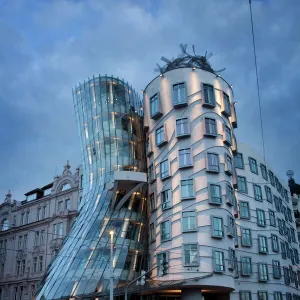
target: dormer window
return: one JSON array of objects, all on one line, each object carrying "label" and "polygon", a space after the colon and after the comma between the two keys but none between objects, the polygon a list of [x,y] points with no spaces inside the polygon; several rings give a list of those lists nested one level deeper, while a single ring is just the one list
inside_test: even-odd
[{"label": "dormer window", "polygon": [[47,188],[49,189],[45,189],[44,192],[44,196],[50,195],[51,193],[51,188]]},{"label": "dormer window", "polygon": [[70,183],[66,183],[62,186],[61,191],[65,191],[71,188],[71,187]]},{"label": "dormer window", "polygon": [[35,200],[37,198],[37,194],[35,193],[27,196],[27,200],[30,201]]}]

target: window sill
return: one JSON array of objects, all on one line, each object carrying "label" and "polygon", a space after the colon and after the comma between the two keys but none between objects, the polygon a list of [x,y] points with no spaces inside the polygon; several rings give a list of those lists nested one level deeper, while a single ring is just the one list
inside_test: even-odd
[{"label": "window sill", "polygon": [[232,233],[227,233],[227,236],[233,238],[234,238],[234,234]]},{"label": "window sill", "polygon": [[149,117],[152,118],[150,119],[156,120],[162,116],[163,114],[163,113],[159,111]]},{"label": "window sill", "polygon": [[178,139],[190,137],[190,133],[187,133],[178,135],[177,136]]},{"label": "window sill", "polygon": [[163,208],[162,206],[162,211],[164,211],[172,208],[172,204],[171,206]]},{"label": "window sill", "polygon": [[170,178],[171,176],[172,175],[168,175],[164,177],[160,177],[162,181],[163,181]]},{"label": "window sill", "polygon": [[166,143],[167,145],[167,141],[163,140],[165,141],[163,141],[158,144],[156,144],[157,147],[161,147],[165,145]]},{"label": "window sill", "polygon": [[241,276],[244,277],[249,277],[253,274],[245,274],[241,273]]},{"label": "window sill", "polygon": [[208,203],[212,205],[217,205],[218,206],[222,205],[222,201],[220,204],[220,202],[216,202],[210,201]]},{"label": "window sill", "polygon": [[187,267],[199,267],[199,263],[197,264],[185,264],[182,266]]},{"label": "window sill", "polygon": [[231,112],[226,111],[228,110],[224,110],[220,112],[228,118],[231,117]]},{"label": "window sill", "polygon": [[219,169],[218,171],[214,170],[206,169],[206,172],[213,173],[220,173]]},{"label": "window sill", "polygon": [[263,252],[259,251],[258,253],[260,254],[267,255],[269,253],[267,252]]},{"label": "window sill", "polygon": [[241,244],[242,248],[243,247],[251,248],[253,246],[251,245],[245,245]]},{"label": "window sill", "polygon": [[173,103],[173,107],[175,108],[179,108],[184,107],[188,105],[187,101],[183,102]]},{"label": "window sill", "polygon": [[226,140],[225,140],[222,142],[228,146],[232,146],[232,143],[230,141]]},{"label": "window sill", "polygon": [[213,236],[212,234],[212,238],[217,239],[223,239],[223,236]]},{"label": "window sill", "polygon": [[217,134],[205,133],[204,136],[210,138],[215,138],[219,135]]},{"label": "window sill", "polygon": [[183,233],[193,233],[197,232],[197,229],[190,229],[192,230],[187,230],[181,232]]},{"label": "window sill", "polygon": [[179,169],[192,168],[193,166],[194,165],[191,164],[187,165],[179,166]]},{"label": "window sill", "polygon": [[227,198],[226,203],[227,205],[232,207],[233,206],[235,205],[228,199]]},{"label": "window sill", "polygon": [[212,272],[216,273],[221,274],[225,272],[226,271],[219,271],[215,270]]},{"label": "window sill", "polygon": [[195,196],[189,196],[191,197],[187,197],[181,198],[181,201],[190,200],[195,199]]},{"label": "window sill", "polygon": [[214,104],[212,103],[208,103],[204,102],[203,101],[202,106],[209,108],[215,108],[216,106],[215,102]]},{"label": "window sill", "polygon": [[225,173],[230,176],[234,175],[233,174],[233,172],[229,170],[225,170]]},{"label": "window sill", "polygon": [[171,238],[167,239],[161,240],[161,243],[169,241],[171,241]]}]

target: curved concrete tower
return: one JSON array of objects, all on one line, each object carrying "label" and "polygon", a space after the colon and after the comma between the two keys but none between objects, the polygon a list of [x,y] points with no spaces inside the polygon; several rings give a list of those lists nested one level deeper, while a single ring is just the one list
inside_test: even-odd
[{"label": "curved concrete tower", "polygon": [[81,143],[83,167],[83,195],[79,208],[79,214],[57,257],[50,266],[44,279],[37,299],[67,299],[77,296],[94,295],[102,297],[108,294],[109,286],[110,239],[109,231],[114,230],[114,254],[113,258],[114,288],[118,288],[139,275],[144,262],[145,232],[143,225],[145,220],[147,177],[145,172],[145,166],[143,130],[141,115],[142,109],[142,103],[133,89],[123,81],[112,77],[103,77],[99,76],[81,84],[73,90],[74,105]]}]

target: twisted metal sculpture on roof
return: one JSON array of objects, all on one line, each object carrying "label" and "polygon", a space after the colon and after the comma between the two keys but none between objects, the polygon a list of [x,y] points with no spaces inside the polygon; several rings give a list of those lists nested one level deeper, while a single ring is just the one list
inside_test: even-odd
[{"label": "twisted metal sculpture on roof", "polygon": [[166,63],[162,68],[158,63],[157,66],[158,68],[155,69],[155,72],[160,72],[160,74],[162,74],[166,72],[174,69],[190,67],[191,68],[199,68],[209,72],[211,72],[215,74],[219,73],[225,70],[226,68],[216,71],[218,70],[213,70],[208,60],[213,54],[211,52],[209,53],[206,52],[204,56],[197,55],[196,56],[194,44],[192,47],[194,56],[188,53],[187,52],[187,44],[183,45],[184,44],[180,44],[181,53],[179,54],[177,58],[173,58],[170,60],[162,56],[160,59]]}]

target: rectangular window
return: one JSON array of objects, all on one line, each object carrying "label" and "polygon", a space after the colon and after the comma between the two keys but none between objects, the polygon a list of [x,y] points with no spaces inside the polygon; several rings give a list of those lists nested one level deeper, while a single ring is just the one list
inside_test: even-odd
[{"label": "rectangular window", "polygon": [[156,178],[155,169],[153,164],[152,164],[150,165],[149,166],[148,171],[148,175],[150,183],[154,181]]},{"label": "rectangular window", "polygon": [[158,274],[159,276],[163,276],[167,274],[168,274],[168,253],[166,252],[162,252],[158,254],[157,255],[157,260],[158,270]]},{"label": "rectangular window", "polygon": [[282,258],[285,259],[286,259],[287,256],[285,244],[284,242],[280,242],[281,246],[281,250]]},{"label": "rectangular window", "polygon": [[274,297],[274,300],[283,300],[282,292],[275,292],[273,293]]},{"label": "rectangular window", "polygon": [[268,202],[272,203],[272,196],[271,189],[267,186],[265,184],[265,188],[266,198]]},{"label": "rectangular window", "polygon": [[232,158],[227,154],[225,154],[225,171],[228,175],[232,175],[233,172],[232,167]]},{"label": "rectangular window", "polygon": [[18,249],[22,249],[23,243],[23,237],[21,236],[19,236],[18,243]]},{"label": "rectangular window", "polygon": [[276,279],[280,279],[281,277],[281,273],[280,262],[275,260],[274,259],[272,264],[273,270],[273,277]]},{"label": "rectangular window", "polygon": [[238,183],[238,191],[242,193],[248,193],[247,188],[247,186],[246,177],[239,176],[237,177],[238,181],[237,179]]},{"label": "rectangular window", "polygon": [[63,210],[63,201],[60,201],[58,202],[57,211],[60,212]]},{"label": "rectangular window", "polygon": [[258,291],[258,300],[268,300],[268,292],[266,291]]},{"label": "rectangular window", "polygon": [[184,105],[188,104],[187,103],[186,89],[185,84],[183,81],[182,83],[174,84],[173,87],[173,103],[174,107]]},{"label": "rectangular window", "polygon": [[247,247],[252,246],[252,239],[251,230],[246,228],[242,228],[241,230],[242,238],[241,240],[242,246],[246,246]]},{"label": "rectangular window", "polygon": [[192,164],[191,149],[189,148],[185,149],[180,149],[179,152],[179,166],[180,168],[185,167],[191,166]]},{"label": "rectangular window", "polygon": [[229,96],[223,92],[223,109],[222,113],[228,117],[232,116],[231,115],[231,107],[230,103]]},{"label": "rectangular window", "polygon": [[61,222],[57,224],[57,226],[58,236],[61,237],[63,236],[63,223]]},{"label": "rectangular window", "polygon": [[224,253],[222,251],[214,250],[213,249],[214,265],[214,271],[217,272],[224,272],[225,270],[225,264]]},{"label": "rectangular window", "polygon": [[265,263],[258,263],[258,267],[259,281],[267,281],[268,279],[268,265]]},{"label": "rectangular window", "polygon": [[279,201],[278,197],[274,195],[274,201],[275,207],[278,212],[280,212],[280,208]]},{"label": "rectangular window", "polygon": [[258,247],[259,253],[263,253],[264,254],[268,253],[268,249],[267,238],[268,237],[264,236],[259,235],[258,238]]},{"label": "rectangular window", "polygon": [[66,199],[65,202],[65,210],[70,210],[70,199]]},{"label": "rectangular window", "polygon": [[257,217],[257,224],[258,226],[265,227],[266,225],[265,213],[264,211],[260,209],[256,209]]},{"label": "rectangular window", "polygon": [[155,223],[151,223],[150,226],[150,241],[154,241],[155,239],[154,224]]},{"label": "rectangular window", "polygon": [[209,199],[211,204],[222,204],[221,186],[216,184],[209,184]]},{"label": "rectangular window", "polygon": [[25,223],[28,224],[29,223],[29,219],[30,213],[29,211],[26,212]]},{"label": "rectangular window", "polygon": [[220,171],[219,162],[219,158],[218,154],[214,153],[207,153],[207,171],[214,172],[218,172]]},{"label": "rectangular window", "polygon": [[254,184],[254,196],[255,200],[260,201],[262,202],[263,200],[262,195],[262,191],[261,186],[260,186],[256,184]]},{"label": "rectangular window", "polygon": [[251,257],[241,257],[241,274],[244,276],[250,276],[252,273],[252,266]]},{"label": "rectangular window", "polygon": [[43,256],[39,256],[39,272],[42,272],[43,270]]},{"label": "rectangular window", "polygon": [[215,97],[214,89],[212,85],[204,84],[203,84],[204,98],[203,105],[214,107],[215,107],[216,104]]},{"label": "rectangular window", "polygon": [[234,190],[230,184],[227,184],[226,187],[226,195],[227,199],[226,203],[231,206],[235,206],[236,201],[235,197]]},{"label": "rectangular window", "polygon": [[251,295],[251,291],[241,291],[239,292],[240,296],[240,300],[252,300]]},{"label": "rectangular window", "polygon": [[227,144],[232,145],[232,140],[231,131],[230,127],[226,126],[225,127],[225,138],[224,142]]},{"label": "rectangular window", "polygon": [[279,252],[279,246],[278,237],[276,235],[272,234],[271,234],[272,250],[275,252]]},{"label": "rectangular window", "polygon": [[287,212],[288,218],[290,222],[293,222],[292,216],[292,212],[290,208],[287,208]]},{"label": "rectangular window", "polygon": [[183,118],[181,119],[177,119],[176,122],[176,128],[177,136],[184,136],[189,135],[189,129],[188,118]]},{"label": "rectangular window", "polygon": [[161,197],[162,209],[163,210],[170,208],[172,206],[171,201],[171,190],[169,189],[165,190],[164,189],[161,193]]},{"label": "rectangular window", "polygon": [[24,225],[25,223],[25,213],[22,213],[21,216],[21,225]]},{"label": "rectangular window", "polygon": [[[291,293],[286,293],[286,300],[293,300],[292,295]],[[295,300],[298,300],[297,297],[294,297]]]},{"label": "rectangular window", "polygon": [[159,127],[156,131],[156,136],[155,134],[156,140],[156,144],[157,146],[162,145],[165,141],[164,126]]},{"label": "rectangular window", "polygon": [[46,216],[46,207],[45,205],[42,209],[42,218],[43,220]]},{"label": "rectangular window", "polygon": [[294,251],[294,255],[295,263],[298,264],[299,264],[299,257],[298,250],[294,248],[293,251]]},{"label": "rectangular window", "polygon": [[267,169],[265,165],[261,164],[260,164],[262,176],[265,180],[268,180],[267,171]]},{"label": "rectangular window", "polygon": [[274,176],[273,172],[269,170],[269,175],[270,181],[273,186],[275,186],[275,183]]},{"label": "rectangular window", "polygon": [[235,263],[236,265],[236,261],[235,250],[233,248],[229,248],[228,253],[228,268],[232,270],[234,270],[236,266]]},{"label": "rectangular window", "polygon": [[244,169],[244,165],[243,154],[241,153],[236,153],[234,156],[234,160],[235,168]]},{"label": "rectangular window", "polygon": [[227,231],[227,235],[233,237],[235,236],[235,222],[234,218],[232,218],[229,214],[228,216]]},{"label": "rectangular window", "polygon": [[33,272],[37,272],[37,257],[34,257],[33,260]]},{"label": "rectangular window", "polygon": [[24,260],[22,260],[21,270],[21,274],[24,275],[25,273],[26,265],[26,261]]},{"label": "rectangular window", "polygon": [[193,231],[197,230],[196,219],[196,212],[194,211],[189,211],[185,212],[182,212],[182,232]]},{"label": "rectangular window", "polygon": [[38,246],[39,244],[39,231],[36,231],[35,233],[34,246]]},{"label": "rectangular window", "polygon": [[290,275],[289,268],[285,267],[283,267],[284,281],[286,285],[290,285]]},{"label": "rectangular window", "polygon": [[24,236],[23,249],[27,249],[28,235],[29,234],[25,234]]},{"label": "rectangular window", "polygon": [[275,212],[271,210],[269,210],[269,216],[270,222],[270,226],[276,227],[276,225]]},{"label": "rectangular window", "polygon": [[243,219],[250,219],[250,212],[249,203],[244,201],[240,201],[240,218]]},{"label": "rectangular window", "polygon": [[254,158],[250,157],[249,158],[250,171],[253,173],[258,174],[258,171],[257,162]]},{"label": "rectangular window", "polygon": [[160,175],[161,179],[164,179],[169,177],[170,176],[169,169],[169,163],[168,159],[163,161],[160,164]]},{"label": "rectangular window", "polygon": [[221,238],[223,238],[224,234],[223,229],[223,219],[220,217],[216,217],[212,216],[211,218],[212,226],[212,237]]},{"label": "rectangular window", "polygon": [[22,261],[18,260],[16,266],[16,275],[20,275],[21,269],[21,262]]},{"label": "rectangular window", "polygon": [[186,180],[181,180],[181,199],[189,199],[194,197],[194,183],[193,179],[188,179]]},{"label": "rectangular window", "polygon": [[171,230],[170,221],[166,221],[161,223],[161,241],[165,241],[171,239]]},{"label": "rectangular window", "polygon": [[41,220],[41,208],[38,208],[37,211],[37,221]]},{"label": "rectangular window", "polygon": [[150,193],[149,199],[150,211],[156,210],[154,209],[156,208],[155,201],[155,195],[153,192],[151,195]]},{"label": "rectangular window", "polygon": [[284,198],[287,203],[289,202],[288,192],[285,188],[284,190]]},{"label": "rectangular window", "polygon": [[205,135],[208,136],[213,136],[213,137],[217,136],[218,132],[217,134],[217,129],[216,120],[211,118],[205,118]]},{"label": "rectangular window", "polygon": [[40,245],[44,245],[45,241],[45,230],[41,230],[40,235]]},{"label": "rectangular window", "polygon": [[198,266],[198,245],[196,244],[185,244],[183,245],[184,253],[184,265],[187,266]]},{"label": "rectangular window", "polygon": [[159,117],[162,113],[160,111],[159,99],[158,94],[156,94],[150,98],[150,114],[152,119],[155,119]]}]

